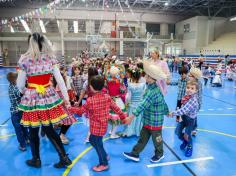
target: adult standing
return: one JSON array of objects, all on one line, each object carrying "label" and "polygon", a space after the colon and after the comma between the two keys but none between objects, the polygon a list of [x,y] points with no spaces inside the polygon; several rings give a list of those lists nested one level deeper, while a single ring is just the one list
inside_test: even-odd
[{"label": "adult standing", "polygon": [[[23,55],[21,57],[18,63],[20,69],[19,74],[17,80],[17,85],[19,89],[23,94],[19,108],[23,113],[21,124],[25,126],[29,127],[30,137],[30,143],[32,155],[32,159],[25,162],[29,166],[39,168],[41,167],[40,152],[40,142],[38,134],[40,126],[46,134],[50,141],[53,145],[58,153],[60,160],[58,163],[54,164],[54,167],[61,168],[70,165],[71,161],[66,153],[63,145],[58,134],[53,130],[53,124],[59,123],[63,119],[67,117],[67,115],[64,110],[62,106],[63,101],[56,92],[50,83],[51,76],[54,76],[63,95],[65,103],[69,106],[69,98],[67,92],[66,87],[57,65],[57,61],[54,59],[50,42],[48,41],[46,37],[37,33],[33,33],[31,36],[30,34],[28,40],[29,46],[28,51]],[[27,87],[24,86],[27,82]]]},{"label": "adult standing", "polygon": [[157,81],[157,84],[161,90],[162,94],[165,95],[167,94],[167,84],[171,83],[170,82],[171,76],[168,66],[168,64],[164,61],[160,60],[160,56],[159,52],[157,48],[152,48],[150,51],[151,60],[157,65],[161,68],[162,68],[162,71],[167,75],[167,79],[165,81],[164,79],[160,80]]}]

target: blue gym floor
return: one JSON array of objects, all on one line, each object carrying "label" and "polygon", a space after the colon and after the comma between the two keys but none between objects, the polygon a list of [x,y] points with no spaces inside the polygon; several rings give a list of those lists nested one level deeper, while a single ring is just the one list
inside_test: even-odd
[{"label": "blue gym floor", "polygon": [[[41,151],[42,169],[36,169],[25,166],[25,160],[32,158],[29,146],[26,152],[21,152],[17,149],[18,145],[11,122],[9,119],[10,115],[9,110],[9,101],[7,93],[8,84],[6,80],[6,73],[15,69],[0,68],[0,162],[0,175],[9,176],[58,176],[62,175],[75,176],[169,176],[189,176],[193,175],[204,176],[236,176],[236,91],[232,82],[225,80],[223,88],[214,88],[209,86],[203,87],[203,105],[198,116],[198,131],[197,135],[194,139],[193,154],[192,158],[186,158],[183,153],[179,148],[180,142],[174,133],[175,122],[175,118],[165,118],[163,133],[163,138],[165,143],[164,148],[164,153],[165,157],[160,163],[167,163],[167,166],[148,168],[147,165],[150,164],[149,160],[153,154],[153,145],[151,139],[147,146],[140,156],[142,160],[138,163],[133,162],[125,159],[121,153],[125,151],[129,152],[137,141],[135,137],[130,138],[110,139],[105,139],[104,145],[110,157],[110,169],[102,173],[94,173],[90,168],[98,163],[98,159],[94,151],[89,144],[84,144],[84,139],[88,130],[86,125],[83,124],[82,118],[70,128],[67,135],[71,142],[65,147],[70,157],[73,161],[73,165],[69,168],[65,169],[55,169],[52,164],[58,161],[58,156],[48,139],[43,137],[41,140]],[[169,86],[168,94],[166,100],[170,109],[175,110],[177,93],[177,86]],[[201,157],[214,157],[211,160],[199,161],[183,164],[170,165],[166,162],[203,158]],[[177,79],[176,74],[173,79]]]}]

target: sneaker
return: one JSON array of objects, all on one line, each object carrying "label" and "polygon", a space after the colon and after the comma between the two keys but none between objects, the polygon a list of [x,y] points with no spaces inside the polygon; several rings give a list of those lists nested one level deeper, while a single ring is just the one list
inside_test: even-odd
[{"label": "sneaker", "polygon": [[87,143],[90,143],[89,138],[86,138],[84,141],[85,145]]},{"label": "sneaker", "polygon": [[27,150],[26,147],[24,147],[18,146],[18,149],[23,152]]},{"label": "sneaker", "polygon": [[188,146],[186,150],[185,155],[187,157],[191,157],[192,155],[192,150],[193,150],[192,146]]},{"label": "sneaker", "polygon": [[65,135],[61,134],[60,137],[61,140],[64,145],[65,145],[69,144],[69,140],[68,139]]},{"label": "sneaker", "polygon": [[31,167],[40,168],[41,166],[41,161],[42,160],[38,159],[32,158],[34,159],[28,160],[27,159],[26,164]]},{"label": "sneaker", "polygon": [[186,148],[187,144],[188,143],[184,140],[182,144],[180,145],[180,149],[183,150]]},{"label": "sneaker", "polygon": [[197,132],[196,130],[193,130],[191,134],[192,136],[196,136]]},{"label": "sneaker", "polygon": [[67,153],[64,157],[60,157],[60,161],[58,163],[54,164],[54,167],[57,168],[65,168],[70,165],[72,164],[72,162],[68,156],[68,155]]},{"label": "sneaker", "polygon": [[160,156],[158,156],[154,155],[151,159],[150,161],[154,163],[156,163],[163,159],[164,159],[164,155]]},{"label": "sneaker", "polygon": [[123,155],[127,158],[129,159],[137,162],[140,161],[139,156],[137,155],[131,154],[133,153],[123,152]]},{"label": "sneaker", "polygon": [[112,134],[110,137],[110,139],[115,139],[120,138],[120,136],[116,134]]},{"label": "sneaker", "polygon": [[106,165],[97,165],[99,166],[95,166],[91,169],[93,169],[93,171],[97,172],[101,172],[109,169],[109,166],[108,165],[104,166]]}]

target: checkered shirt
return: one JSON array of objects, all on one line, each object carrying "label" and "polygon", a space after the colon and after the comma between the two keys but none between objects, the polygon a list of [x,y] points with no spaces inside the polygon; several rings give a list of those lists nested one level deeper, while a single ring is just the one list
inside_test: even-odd
[{"label": "checkered shirt", "polygon": [[82,75],[78,75],[80,76],[73,76],[72,78],[73,84],[75,88],[75,90],[77,94],[78,95],[79,95],[83,87],[83,82],[84,84]]},{"label": "checkered shirt", "polygon": [[104,136],[107,130],[108,124],[108,120],[110,116],[109,111],[110,113],[110,109],[114,111],[115,113],[119,115],[120,119],[122,119],[126,118],[126,114],[122,112],[122,111],[116,104],[108,94],[106,94],[99,92],[88,98],[85,104],[81,107],[80,108],[74,107],[69,108],[69,110],[73,113],[81,115],[84,113],[86,113],[90,121],[90,130],[91,134],[98,136]]},{"label": "checkered shirt", "polygon": [[145,93],[144,96],[143,100],[138,106],[132,113],[136,117],[143,112],[143,121],[144,127],[149,129],[152,130],[161,130],[164,120],[164,115],[166,115],[170,112],[169,111],[168,107],[164,99],[164,97],[160,90],[160,88],[155,84],[157,83],[152,83],[154,84],[149,84]]},{"label": "checkered shirt", "polygon": [[16,85],[14,84],[10,84],[8,90],[9,97],[11,105],[10,106],[10,111],[12,115],[16,113],[18,113],[19,109],[18,111],[18,106],[20,102],[21,98],[20,92]]},{"label": "checkered shirt", "polygon": [[186,89],[187,79],[183,79],[181,77],[178,81],[178,91],[177,100],[181,100],[184,95],[185,95],[186,91]]},{"label": "checkered shirt", "polygon": [[198,96],[197,93],[192,95],[191,96],[191,97],[186,103],[181,106],[181,108],[173,112],[173,115],[178,116],[186,115],[191,118],[195,119],[197,116],[197,114],[199,110]]}]

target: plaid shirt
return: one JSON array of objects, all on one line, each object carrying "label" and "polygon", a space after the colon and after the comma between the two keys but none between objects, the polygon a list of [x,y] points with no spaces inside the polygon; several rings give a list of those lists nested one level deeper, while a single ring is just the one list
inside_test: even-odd
[{"label": "plaid shirt", "polygon": [[149,129],[152,130],[161,130],[162,128],[163,123],[164,119],[164,115],[167,115],[169,111],[163,95],[160,90],[160,88],[155,84],[157,83],[152,83],[154,84],[149,84],[145,93],[144,96],[143,100],[135,110],[134,110],[132,114],[135,116],[139,116],[138,115],[143,112],[143,121],[144,127]]},{"label": "plaid shirt", "polygon": [[19,104],[21,99],[21,95],[19,90],[15,84],[12,84],[10,83],[8,90],[9,97],[11,105],[10,107],[10,111],[12,115],[19,112],[18,107]]},{"label": "plaid shirt", "polygon": [[73,76],[72,78],[73,84],[75,88],[75,90],[78,96],[79,94],[80,96],[80,93],[83,87],[83,82],[84,84],[82,75],[78,75],[80,76]]},{"label": "plaid shirt", "polygon": [[184,95],[185,95],[186,89],[187,79],[182,79],[181,77],[178,81],[178,91],[177,100],[181,100]]},{"label": "plaid shirt", "polygon": [[198,96],[197,94],[193,94],[189,100],[184,104],[183,104],[181,108],[173,112],[173,115],[177,116],[186,115],[191,118],[195,119],[197,116],[197,114],[199,110]]},{"label": "plaid shirt", "polygon": [[81,108],[72,107],[68,109],[73,113],[81,115],[84,113],[86,113],[90,121],[90,130],[91,134],[98,136],[104,136],[107,130],[108,124],[108,120],[110,116],[109,112],[111,108],[115,113],[119,115],[120,119],[122,119],[126,118],[126,114],[122,112],[122,111],[116,104],[108,94],[106,94],[99,92],[88,98],[86,102]]}]

